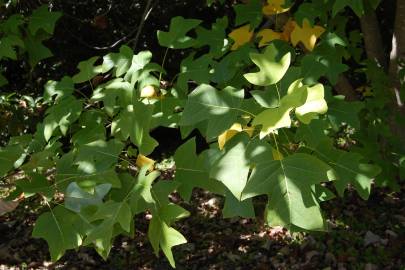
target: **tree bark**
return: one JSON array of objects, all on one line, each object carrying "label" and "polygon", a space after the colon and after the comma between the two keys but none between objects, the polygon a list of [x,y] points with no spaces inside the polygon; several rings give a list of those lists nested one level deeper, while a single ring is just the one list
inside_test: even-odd
[{"label": "tree bark", "polygon": [[386,55],[384,51],[383,43],[382,42],[382,38],[376,14],[374,10],[370,10],[364,15],[360,18],[361,28],[363,35],[365,46],[366,52],[368,59],[377,61],[384,69],[387,65]]},{"label": "tree bark", "polygon": [[403,109],[404,105],[400,95],[400,87],[401,79],[405,78],[399,78],[400,62],[405,60],[405,0],[397,0],[396,5],[396,11],[394,29],[392,40],[392,46],[390,56],[389,75],[391,79],[392,84],[397,106]]}]

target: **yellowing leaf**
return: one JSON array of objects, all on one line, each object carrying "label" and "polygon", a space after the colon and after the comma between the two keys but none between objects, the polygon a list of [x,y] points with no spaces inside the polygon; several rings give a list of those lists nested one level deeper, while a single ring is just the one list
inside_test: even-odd
[{"label": "yellowing leaf", "polygon": [[241,127],[243,126],[239,123],[234,123],[229,129],[224,132],[219,136],[218,137],[218,142],[219,148],[221,151],[224,147],[227,141],[228,141],[238,133],[241,132],[245,132],[251,137],[253,134],[254,128],[250,127]]},{"label": "yellowing leaf", "polygon": [[307,87],[307,93],[305,103],[301,106],[297,107],[295,110],[295,114],[300,121],[305,124],[309,124],[313,119],[317,117],[318,114],[323,114],[327,112],[328,108],[327,104],[324,98],[324,88],[322,84],[317,84],[311,87]]},{"label": "yellowing leaf", "polygon": [[257,33],[257,37],[261,37],[261,39],[259,43],[259,47],[262,47],[267,45],[272,41],[278,39],[282,39],[282,33],[276,32],[271,29],[263,29]]},{"label": "yellowing leaf", "polygon": [[150,85],[149,85],[147,86],[146,86],[141,89],[140,96],[142,98],[150,98],[158,96],[155,94],[157,94],[156,89],[154,86]]},{"label": "yellowing leaf", "polygon": [[366,86],[361,86],[355,89],[355,90],[360,93],[361,93],[363,97],[368,97],[373,96],[373,92],[371,88],[372,87]]},{"label": "yellowing leaf", "polygon": [[316,41],[322,34],[325,30],[324,28],[320,26],[316,26],[312,27],[311,26],[308,21],[309,20],[303,19],[303,23],[301,28],[296,22],[294,28],[294,29],[291,34],[291,42],[295,47],[300,41],[305,47],[305,48],[311,51],[314,49]]},{"label": "yellowing leaf", "polygon": [[283,160],[284,157],[283,154],[276,149],[272,148],[272,155],[274,160]]},{"label": "yellowing leaf", "polygon": [[144,166],[148,166],[148,170],[150,171],[153,170],[153,167],[155,163],[155,161],[141,154],[139,154],[136,161],[136,165],[137,167],[142,168]]},{"label": "yellowing leaf", "polygon": [[234,44],[233,45],[231,48],[231,50],[236,50],[243,45],[247,43],[252,39],[253,35],[253,31],[250,30],[250,25],[248,24],[246,25],[245,25],[232,31],[229,35],[230,38],[234,40]]},{"label": "yellowing leaf", "polygon": [[263,14],[269,16],[278,14],[283,13],[289,10],[290,8],[291,7],[286,8],[282,7],[285,5],[285,0],[267,0],[267,3],[262,9]]}]

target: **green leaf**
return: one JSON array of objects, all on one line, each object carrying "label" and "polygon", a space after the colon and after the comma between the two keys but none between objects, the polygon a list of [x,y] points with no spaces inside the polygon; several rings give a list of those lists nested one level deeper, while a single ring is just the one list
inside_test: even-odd
[{"label": "green leaf", "polygon": [[323,119],[317,119],[312,121],[308,124],[303,124],[299,126],[297,130],[295,135],[295,139],[298,141],[304,141],[311,147],[316,149],[320,143],[324,141],[329,139],[326,134],[326,131],[329,127],[328,122]]},{"label": "green leaf", "polygon": [[126,82],[121,78],[117,78],[97,87],[94,91],[91,100],[98,101],[103,101],[103,108],[110,117],[114,116],[120,108],[124,108],[131,104],[132,104],[134,95],[134,90],[130,83]]},{"label": "green leaf", "polygon": [[225,197],[226,198],[222,212],[224,218],[230,218],[240,216],[238,217],[249,218],[254,218],[255,216],[254,208],[253,206],[252,199],[248,199],[241,201],[233,196],[233,194],[228,191],[227,190]]},{"label": "green leaf", "polygon": [[46,36],[45,36],[38,34],[34,36],[29,33],[28,32],[24,40],[24,45],[26,49],[30,66],[33,67],[37,65],[42,60],[50,57],[53,56],[53,55],[50,49],[44,46],[42,42],[50,37]]},{"label": "green leaf", "polygon": [[51,80],[46,83],[44,87],[45,88],[43,98],[44,96],[44,100],[48,102],[51,101],[54,96],[56,95],[55,100],[61,99],[64,97],[69,96],[73,93],[74,89],[74,84],[71,78],[67,76],[64,76],[61,81],[55,81]]},{"label": "green leaf", "polygon": [[133,56],[131,61],[131,65],[126,74],[124,78],[126,81],[130,82],[132,86],[133,86],[140,76],[140,71],[145,68],[145,67],[150,61],[152,57],[152,53],[149,51],[142,51],[137,54]]},{"label": "green leaf", "polygon": [[43,5],[33,11],[32,15],[30,17],[28,25],[28,28],[32,35],[36,34],[38,30],[42,29],[49,34],[53,35],[55,25],[57,20],[62,16],[62,12],[50,12],[48,11],[48,7],[47,5]]},{"label": "green leaf", "polygon": [[20,35],[20,27],[24,22],[24,17],[20,14],[14,14],[10,16],[9,16],[6,21],[2,22],[0,26],[1,30],[5,33],[9,34],[13,34]]},{"label": "green leaf", "polygon": [[159,246],[169,261],[170,265],[174,268],[175,264],[172,251],[172,247],[182,244],[187,243],[187,241],[182,234],[173,228],[168,226],[163,220],[156,216],[154,216],[150,222],[148,232],[148,237],[157,257],[159,253]]},{"label": "green leaf", "polygon": [[344,101],[342,96],[338,97],[335,97],[333,101],[329,103],[329,107],[327,115],[334,129],[337,130],[339,129],[341,125],[345,124],[349,125],[357,130],[360,128],[360,122],[358,114],[364,107],[363,103],[358,101],[350,102]]},{"label": "green leaf", "polygon": [[173,97],[165,97],[156,102],[154,107],[154,111],[152,117],[151,129],[160,126],[168,127],[173,128],[178,127],[178,123],[180,122],[181,114],[179,108],[183,108],[185,104],[185,100],[180,99]]},{"label": "green leaf", "polygon": [[239,90],[229,87],[221,91],[217,90],[210,85],[202,84],[195,89],[189,96],[179,125],[192,125],[208,119],[207,137],[211,139],[216,137],[231,126],[235,122],[238,115],[245,114],[249,114],[241,108],[244,94],[243,90]]},{"label": "green leaf", "polygon": [[264,160],[258,164],[252,173],[242,194],[242,200],[263,194],[269,194],[269,202],[267,208],[267,219],[270,226],[282,226],[289,228],[296,226],[308,230],[324,230],[324,223],[318,203],[312,194],[311,189],[313,185],[325,181],[333,177],[330,167],[322,161],[311,155],[298,153],[288,156],[284,159],[280,160]]},{"label": "green leaf", "polygon": [[340,150],[334,148],[331,141],[325,141],[315,149],[318,156],[330,164],[336,173],[337,179],[334,183],[339,195],[342,196],[349,183],[353,185],[359,194],[364,199],[368,199],[371,191],[371,187],[372,179],[376,177],[381,172],[381,168],[375,165],[362,162],[365,158],[363,156],[357,153],[352,153]]},{"label": "green leaf", "polygon": [[119,53],[110,53],[104,56],[103,55],[102,72],[105,73],[109,71],[113,68],[115,69],[115,77],[119,77],[126,73],[131,65],[131,63],[133,56],[133,52],[131,48],[125,45],[124,45],[120,47]]},{"label": "green leaf", "polygon": [[78,170],[86,173],[91,174],[110,169],[116,164],[120,154],[124,146],[122,142],[116,139],[112,139],[108,141],[100,140],[91,142],[83,145],[79,145],[77,149],[77,154],[74,163],[78,165]]},{"label": "green leaf", "polygon": [[153,110],[154,110],[153,105],[147,105],[141,102],[135,102],[134,104],[122,109],[119,115],[114,120],[112,124],[111,129],[112,134],[116,134],[119,133],[124,140],[130,137],[131,141],[139,148],[139,152],[145,155],[150,154],[159,143],[149,135],[152,118]]},{"label": "green leaf", "polygon": [[66,135],[67,132],[70,125],[78,119],[82,111],[82,101],[75,98],[71,96],[67,96],[66,98],[60,100],[54,105],[49,108],[46,112],[46,116],[44,120],[44,137],[47,142],[52,136],[57,128],[59,128],[62,134]]},{"label": "green leaf", "polygon": [[174,180],[180,183],[180,188],[179,186],[178,191],[184,200],[189,201],[191,197],[192,190],[196,187],[205,188],[211,191],[216,191],[211,188],[211,185],[214,185],[214,181],[209,179],[209,174],[205,167],[205,161],[203,155],[196,156],[196,144],[194,139],[191,139],[185,143],[178,148],[177,149],[174,155],[174,158],[176,166],[176,172]]},{"label": "green leaf", "polygon": [[306,87],[306,98],[303,105],[295,108],[295,115],[301,122],[305,124],[309,124],[313,119],[317,117],[318,114],[323,114],[327,112],[328,108],[327,104],[324,98],[324,88],[322,84],[317,84],[311,87]]},{"label": "green leaf", "polygon": [[[86,169],[94,169],[95,166],[99,168],[98,170],[92,173],[88,173],[79,168],[79,167],[76,163],[74,154],[70,152],[61,157],[56,163],[56,168],[55,183],[59,190],[65,190],[71,182],[77,182],[81,188],[90,189],[94,188],[98,184],[110,183],[112,187],[117,188],[121,187],[120,179],[118,177],[114,169],[113,165],[117,163],[118,155],[115,158],[110,155],[101,155],[97,151],[98,155],[97,158],[102,159],[103,157],[110,160],[108,165],[103,159],[104,164],[95,163],[94,159],[89,158],[89,166],[85,166],[86,164],[85,160],[82,160],[82,166]],[[101,165],[105,166],[106,168],[101,169]]]},{"label": "green leaf", "polygon": [[0,87],[4,86],[4,85],[8,84],[8,81],[1,73],[0,71]]},{"label": "green leaf", "polygon": [[212,76],[211,80],[216,83],[226,83],[227,87],[229,85],[229,81],[237,75],[242,75],[244,69],[247,64],[250,64],[251,61],[249,57],[249,53],[253,51],[255,52],[257,51],[246,45],[239,48],[236,51],[232,51],[224,56],[219,62],[213,62]]},{"label": "green leaf", "polygon": [[363,16],[364,15],[364,11],[363,0],[336,0],[333,6],[332,13],[333,16],[337,16],[335,15],[342,10],[347,6],[351,8],[359,18]]},{"label": "green leaf", "polygon": [[280,128],[289,127],[291,124],[290,112],[295,109],[295,114],[300,121],[307,124],[312,120],[317,117],[318,114],[326,113],[327,109],[327,105],[324,99],[324,90],[323,85],[319,84],[309,87],[302,84],[300,79],[292,83],[288,89],[287,94],[280,100],[280,107],[267,109],[256,116],[252,123],[253,126],[261,125],[262,127],[260,134],[260,139]]},{"label": "green leaf", "polygon": [[97,185],[94,189],[94,193],[92,194],[85,191],[75,182],[70,183],[65,192],[64,200],[65,207],[75,212],[80,213],[81,208],[91,205],[98,205],[102,204],[103,197],[110,191],[112,184],[105,184]]},{"label": "green leaf", "polygon": [[249,23],[253,29],[260,25],[261,21],[262,21],[263,17],[262,9],[263,5],[261,0],[252,0],[244,4],[239,4],[235,6],[234,5],[235,14],[236,12],[235,26],[238,26],[247,23]]},{"label": "green leaf", "polygon": [[89,221],[93,222],[101,220],[101,222],[90,230],[87,235],[84,241],[84,245],[89,245],[87,244],[93,243],[97,251],[104,259],[108,259],[107,258],[112,246],[112,242],[114,234],[114,225],[119,224],[122,229],[127,232],[130,232],[131,228],[132,218],[133,218],[132,214],[131,209],[126,201],[120,202],[109,201],[105,203],[98,205],[97,211],[89,217]]},{"label": "green leaf", "polygon": [[81,71],[72,77],[74,83],[81,83],[89,81],[94,77],[99,74],[103,72],[103,69],[101,65],[97,66],[94,66],[95,62],[100,58],[97,56],[95,56],[85,61],[83,61],[78,64],[78,69]]},{"label": "green leaf", "polygon": [[66,250],[78,248],[82,243],[82,236],[76,228],[74,223],[77,223],[77,215],[62,206],[58,206],[48,212],[44,213],[39,216],[35,223],[32,235],[36,238],[42,238],[46,240],[48,244],[52,261],[56,261],[62,257]]},{"label": "green leaf", "polygon": [[198,27],[196,30],[197,36],[197,46],[199,47],[203,46],[208,45],[210,49],[209,52],[213,57],[220,57],[225,53],[227,46],[226,46],[228,42],[226,38],[226,29],[228,25],[228,19],[226,16],[222,18],[218,18],[214,24],[212,24],[212,29],[206,29],[202,27]]},{"label": "green leaf", "polygon": [[11,145],[4,148],[0,148],[0,175],[1,177],[5,175],[6,173],[15,168],[15,164],[20,158],[24,153],[24,148],[19,145]]},{"label": "green leaf", "polygon": [[18,187],[24,192],[24,196],[27,198],[36,194],[40,194],[51,200],[55,192],[55,187],[47,180],[45,176],[35,173],[30,173],[28,178],[26,179],[21,180],[16,183],[17,187]]},{"label": "green leaf", "polygon": [[198,84],[209,84],[211,75],[209,72],[209,66],[211,62],[211,58],[207,55],[204,55],[194,60],[195,53],[192,53],[186,58],[182,60],[180,67],[180,72],[177,79],[177,84],[181,90],[186,94],[188,90],[188,81],[192,81]]},{"label": "green leaf", "polygon": [[13,35],[9,35],[9,36],[2,37],[0,40],[0,59],[1,59],[5,57],[9,58],[13,60],[17,60],[17,54],[15,48],[16,47],[18,46],[23,48],[24,44],[18,36]]},{"label": "green leaf", "polygon": [[284,75],[287,71],[289,67],[291,59],[291,53],[286,51],[284,47],[278,45],[274,45],[277,43],[272,43],[268,46],[267,46],[263,54],[253,53],[249,54],[251,59],[260,69],[260,71],[255,73],[250,73],[244,74],[244,77],[251,83],[255,85],[264,86],[274,84],[281,80]]},{"label": "green leaf", "polygon": [[247,148],[249,143],[249,137],[243,133],[239,133],[230,140],[225,146],[225,151],[223,155],[218,159],[216,161],[213,167],[210,172],[210,177],[218,180],[222,182],[237,199],[240,200],[242,195],[242,192],[246,184],[248,177],[250,166],[248,157],[246,157]]},{"label": "green leaf", "polygon": [[189,31],[193,29],[197,26],[202,22],[201,20],[191,19],[185,19],[180,16],[178,16],[171,19],[169,30],[168,32],[160,31],[157,32],[157,37],[160,45],[164,47],[175,49],[183,49],[191,47],[195,45],[196,40],[186,35]]}]

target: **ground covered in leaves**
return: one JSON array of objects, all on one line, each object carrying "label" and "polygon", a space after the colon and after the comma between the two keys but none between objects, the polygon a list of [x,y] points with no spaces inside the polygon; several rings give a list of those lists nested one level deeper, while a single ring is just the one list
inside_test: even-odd
[{"label": "ground covered in leaves", "polygon": [[[281,228],[270,228],[263,226],[261,220],[243,219],[239,218],[223,219],[221,215],[222,199],[202,190],[195,190],[190,204],[183,203],[175,194],[171,198],[191,212],[190,217],[177,223],[176,227],[187,237],[189,243],[173,248],[178,269],[369,269],[404,269],[405,265],[403,254],[405,243],[405,198],[402,196],[404,189],[397,193],[375,188],[369,200],[364,202],[353,192],[348,192],[344,198],[336,198],[322,205],[330,228],[328,233],[291,233]],[[44,209],[40,207],[33,209],[29,207],[36,204],[31,199],[24,202],[13,212],[0,217],[0,269],[171,269],[164,256],[156,258],[148,241],[146,233],[150,214],[138,215],[135,220],[136,232],[135,238],[121,237],[117,238],[108,260],[104,262],[92,248],[82,248],[77,251],[70,251],[57,263],[51,263],[45,240],[31,238],[32,227],[38,214]],[[260,212],[260,201],[256,210]]]}]

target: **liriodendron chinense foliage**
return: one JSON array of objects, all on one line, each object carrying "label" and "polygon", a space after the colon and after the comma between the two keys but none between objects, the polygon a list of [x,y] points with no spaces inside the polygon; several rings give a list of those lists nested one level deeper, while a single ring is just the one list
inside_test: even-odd
[{"label": "liriodendron chinense foliage", "polygon": [[[350,127],[357,134],[361,134],[359,111],[364,108],[365,102],[347,102],[340,96],[334,96],[333,88],[341,73],[349,69],[344,60],[361,58],[352,47],[358,36],[345,32],[346,14],[352,12],[361,17],[366,6],[375,5],[377,1],[357,1],[323,0],[305,1],[298,6],[291,1],[273,0],[249,0],[234,6],[235,20],[226,17],[218,18],[211,26],[194,18],[173,17],[167,30],[156,32],[159,43],[169,55],[173,50],[187,49],[188,55],[180,61],[179,72],[174,78],[167,78],[163,64],[152,63],[153,52],[148,51],[134,52],[126,45],[101,57],[93,57],[78,64],[78,74],[63,77],[60,81],[50,81],[45,85],[44,98],[49,107],[35,134],[13,137],[7,146],[0,150],[0,176],[16,170],[24,172],[25,178],[17,181],[15,195],[40,196],[49,209],[37,218],[32,236],[46,239],[53,261],[60,259],[67,250],[92,245],[103,258],[107,258],[116,236],[121,234],[133,236],[137,225],[134,215],[147,211],[152,214],[147,235],[157,256],[162,250],[171,265],[176,266],[171,248],[187,241],[176,227],[176,221],[189,216],[189,212],[167,198],[176,190],[185,201],[189,201],[194,188],[199,187],[225,197],[223,217],[256,217],[251,199],[263,195],[268,197],[264,220],[269,226],[282,226],[293,231],[324,231],[328,229],[323,217],[320,205],[337,194],[342,196],[350,184],[364,200],[368,198],[372,182],[381,172],[380,166],[372,162],[366,145],[359,144],[354,147],[337,148],[336,138],[342,127]],[[153,169],[153,161],[146,157],[159,145],[149,132],[158,126],[179,128],[184,139],[197,128],[209,144],[209,148],[197,154],[195,138],[187,139],[174,154],[176,173],[173,181],[159,181],[159,172]],[[91,96],[84,96],[76,89],[83,84],[92,85]],[[167,87],[160,86],[162,78],[173,82]],[[135,176],[129,169],[134,164],[140,168]],[[108,77],[100,85],[98,76]]]},{"label": "liriodendron chinense foliage", "polygon": [[[8,84],[8,80],[2,75],[3,69],[3,61],[18,60],[25,59],[33,69],[40,61],[53,55],[49,48],[44,45],[43,42],[51,37],[54,31],[55,25],[57,21],[62,15],[60,12],[54,12],[48,11],[48,6],[44,5],[36,9],[28,16],[24,16],[21,14],[13,14],[0,21],[0,87]],[[8,1],[8,3],[4,3],[0,0],[0,10],[5,6],[14,5],[13,1]]]}]

